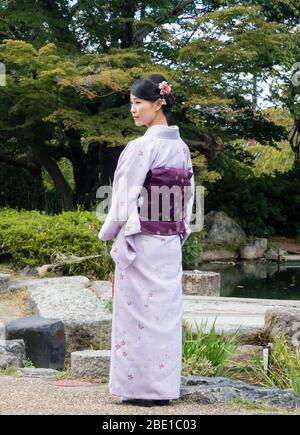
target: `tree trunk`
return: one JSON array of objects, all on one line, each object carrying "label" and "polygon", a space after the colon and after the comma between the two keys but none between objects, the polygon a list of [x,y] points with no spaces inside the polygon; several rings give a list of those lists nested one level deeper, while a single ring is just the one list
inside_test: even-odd
[{"label": "tree trunk", "polygon": [[63,209],[69,211],[74,211],[74,206],[73,201],[69,186],[55,160],[50,157],[47,148],[45,144],[43,147],[36,147],[32,148],[32,152],[42,166],[46,169],[53,181],[56,189],[62,199]]},{"label": "tree trunk", "polygon": [[294,165],[296,166],[300,165],[300,119],[299,119],[294,122],[292,133],[292,134],[289,140],[292,150],[293,151],[295,160],[294,161]]}]

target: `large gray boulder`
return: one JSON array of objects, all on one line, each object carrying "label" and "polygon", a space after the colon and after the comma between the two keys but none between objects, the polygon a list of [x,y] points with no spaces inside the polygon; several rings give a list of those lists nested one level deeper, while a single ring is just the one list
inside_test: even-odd
[{"label": "large gray boulder", "polygon": [[206,241],[215,242],[236,242],[238,243],[246,241],[247,236],[243,229],[231,218],[223,211],[212,211],[204,216],[204,227],[206,235]]},{"label": "large gray boulder", "polygon": [[[63,322],[65,330],[67,343],[67,355],[69,356],[71,351],[82,350],[89,348],[110,347],[111,337],[111,322],[112,316],[110,312],[106,307],[107,297],[100,298],[91,286],[91,282],[87,277],[81,276],[59,277],[26,280],[20,281],[11,285],[16,290],[20,287],[26,285],[29,291],[30,302],[36,313],[43,317],[59,319]],[[106,289],[105,296],[108,291],[109,286],[111,295],[111,283],[107,283],[105,287]]]},{"label": "large gray boulder", "polygon": [[300,308],[279,308],[281,309],[274,308],[266,311],[265,318],[265,323],[264,327],[265,331],[270,337],[273,341],[277,337],[285,337],[286,341],[289,346],[299,347],[300,343]]},{"label": "large gray boulder", "polygon": [[8,340],[15,339],[23,339],[25,343],[26,358],[32,361],[33,365],[38,368],[42,368],[63,369],[66,352],[66,341],[65,337],[64,326],[61,320],[55,319],[45,318],[38,316],[29,316],[6,323],[6,336]]}]

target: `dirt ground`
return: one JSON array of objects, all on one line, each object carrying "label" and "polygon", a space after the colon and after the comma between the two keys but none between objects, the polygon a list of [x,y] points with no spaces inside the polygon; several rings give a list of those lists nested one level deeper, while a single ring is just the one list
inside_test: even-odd
[{"label": "dirt ground", "polygon": [[92,383],[84,383],[80,386],[74,387],[64,387],[53,385],[52,381],[38,378],[24,378],[2,375],[0,378],[0,415],[240,415],[268,413],[273,412],[268,409],[256,407],[248,409],[235,404],[223,404],[205,405],[190,401],[177,400],[171,401],[171,405],[165,406],[145,407],[137,406],[121,403],[121,398],[109,394],[108,389],[108,384]]}]

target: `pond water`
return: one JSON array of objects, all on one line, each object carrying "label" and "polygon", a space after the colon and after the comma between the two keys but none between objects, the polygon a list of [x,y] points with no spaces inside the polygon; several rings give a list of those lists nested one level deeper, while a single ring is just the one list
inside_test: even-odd
[{"label": "pond water", "polygon": [[220,272],[221,278],[221,289],[220,296],[225,297],[253,298],[291,300],[300,300],[300,262],[287,262],[281,263],[266,261],[267,262],[257,261],[242,261],[232,265],[224,263],[218,263],[216,262],[204,263],[196,269],[201,270]]}]

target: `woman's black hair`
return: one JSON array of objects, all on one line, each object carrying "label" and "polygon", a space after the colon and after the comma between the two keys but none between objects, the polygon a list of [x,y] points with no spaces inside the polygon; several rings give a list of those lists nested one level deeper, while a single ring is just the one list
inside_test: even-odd
[{"label": "woman's black hair", "polygon": [[167,81],[165,77],[160,74],[153,74],[141,79],[135,81],[131,88],[131,93],[136,97],[150,101],[154,101],[158,98],[163,98],[166,100],[166,104],[162,106],[163,113],[167,118],[171,113],[172,107],[175,103],[175,98],[172,91],[168,94],[161,95],[160,92],[159,83],[163,81]]}]

